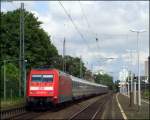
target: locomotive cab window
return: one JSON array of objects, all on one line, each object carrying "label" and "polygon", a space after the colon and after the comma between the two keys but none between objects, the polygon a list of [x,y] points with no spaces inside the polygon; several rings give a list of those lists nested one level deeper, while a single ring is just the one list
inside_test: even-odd
[{"label": "locomotive cab window", "polygon": [[43,75],[43,82],[52,82],[53,80],[53,75]]},{"label": "locomotive cab window", "polygon": [[53,75],[32,75],[32,81],[35,82],[52,82],[53,80]]},{"label": "locomotive cab window", "polygon": [[32,81],[35,82],[42,82],[42,75],[32,75]]}]

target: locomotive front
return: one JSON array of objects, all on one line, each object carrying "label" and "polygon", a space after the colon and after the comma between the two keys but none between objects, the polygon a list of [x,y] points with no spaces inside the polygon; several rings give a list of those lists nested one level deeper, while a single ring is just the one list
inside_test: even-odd
[{"label": "locomotive front", "polygon": [[35,69],[31,70],[27,80],[27,106],[31,106],[30,107],[35,105],[37,106],[41,105],[43,106],[47,106],[47,104],[56,103],[57,103],[57,85],[58,77],[57,70],[33,70]]}]

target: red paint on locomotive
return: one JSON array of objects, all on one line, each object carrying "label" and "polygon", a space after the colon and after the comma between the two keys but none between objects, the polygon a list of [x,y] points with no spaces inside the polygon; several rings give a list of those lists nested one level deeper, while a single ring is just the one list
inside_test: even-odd
[{"label": "red paint on locomotive", "polygon": [[[63,102],[61,100],[62,95],[64,97],[72,97],[72,87],[71,78],[64,73],[60,73],[58,70],[54,69],[41,70],[39,69],[34,69],[30,71],[27,81],[27,98],[29,102],[31,100],[29,99],[35,98],[35,99],[40,97],[41,98],[49,98],[51,102],[55,104]],[[48,81],[42,81],[46,78],[43,77],[45,76]],[[48,77],[52,77],[53,78],[49,81],[50,78]]]}]

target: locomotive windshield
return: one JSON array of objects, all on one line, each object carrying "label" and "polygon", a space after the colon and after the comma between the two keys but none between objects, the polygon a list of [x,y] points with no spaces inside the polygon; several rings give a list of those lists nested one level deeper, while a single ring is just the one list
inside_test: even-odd
[{"label": "locomotive windshield", "polygon": [[52,82],[53,80],[53,75],[32,75],[32,81],[35,82]]}]

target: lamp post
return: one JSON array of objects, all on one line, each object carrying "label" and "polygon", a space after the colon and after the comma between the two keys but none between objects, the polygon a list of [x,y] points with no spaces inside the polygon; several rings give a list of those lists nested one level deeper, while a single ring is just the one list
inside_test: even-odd
[{"label": "lamp post", "polygon": [[82,57],[80,55],[80,78],[82,78],[83,77],[82,72]]},{"label": "lamp post", "polygon": [[[132,97],[135,105],[136,104],[137,104],[136,100],[137,102],[136,93],[137,95],[136,88],[136,81],[133,82],[134,74],[133,72],[132,76],[133,74],[131,81],[132,79],[131,84],[131,91],[133,96]],[[128,50],[129,54],[130,52],[131,62],[130,60],[131,64],[132,65],[132,53],[137,51],[135,50]],[[131,67],[132,67],[133,66],[131,66]],[[131,71],[132,71],[132,70],[131,69]]]},{"label": "lamp post", "polygon": [[27,60],[24,60],[25,64],[24,69],[24,97],[26,97],[26,68]]},{"label": "lamp post", "polygon": [[137,34],[137,52],[138,66],[138,105],[141,106],[141,93],[140,80],[140,65],[139,60],[140,56],[139,49],[139,34],[147,31],[143,30],[129,30],[132,32],[136,32]]},{"label": "lamp post", "polygon": [[[130,69],[131,73],[130,75],[131,83],[131,92],[133,95],[133,78],[132,65],[132,53],[137,51],[135,50],[130,50],[129,49],[125,50],[129,53],[129,58],[130,60],[129,61],[130,63],[128,67]],[[131,67],[129,67],[129,66],[130,66]]]}]

